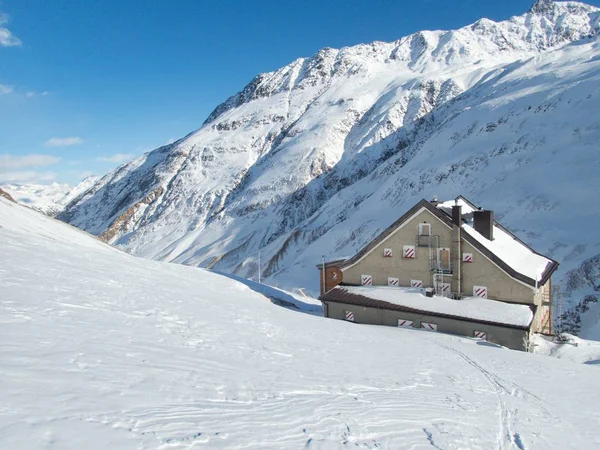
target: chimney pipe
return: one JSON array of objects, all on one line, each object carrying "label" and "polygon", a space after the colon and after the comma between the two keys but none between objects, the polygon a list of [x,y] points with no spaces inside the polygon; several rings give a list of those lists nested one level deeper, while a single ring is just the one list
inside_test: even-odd
[{"label": "chimney pipe", "polygon": [[457,204],[452,206],[452,220],[453,224],[459,226],[457,227],[461,227],[462,223],[462,218],[461,207],[462,206]]},{"label": "chimney pipe", "polygon": [[478,232],[484,237],[489,240],[493,240],[493,233],[494,215],[493,211],[489,210],[478,210],[473,212],[473,228]]}]

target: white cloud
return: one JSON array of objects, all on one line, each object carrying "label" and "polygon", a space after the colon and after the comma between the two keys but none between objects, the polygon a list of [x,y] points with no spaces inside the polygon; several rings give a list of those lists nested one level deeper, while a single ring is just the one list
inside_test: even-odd
[{"label": "white cloud", "polygon": [[29,183],[42,184],[53,181],[56,177],[56,173],[47,171],[43,172],[34,171],[22,171],[0,172],[0,184],[25,184]]},{"label": "white cloud", "polygon": [[38,92],[33,91],[29,91],[25,94],[27,98],[31,98],[41,96],[45,96],[49,94],[49,92],[48,91]]},{"label": "white cloud", "polygon": [[0,95],[7,94],[9,94],[13,92],[13,88],[11,86],[0,84]]},{"label": "white cloud", "polygon": [[8,22],[8,16],[0,12],[0,46],[10,47],[11,46],[21,46],[21,40],[12,34],[12,32],[6,28],[2,26]]},{"label": "white cloud", "polygon": [[100,157],[96,158],[97,161],[105,162],[118,163],[124,162],[133,159],[135,155],[131,154],[123,154],[119,153],[110,156]]},{"label": "white cloud", "polygon": [[2,154],[0,157],[0,171],[33,167],[41,167],[56,164],[61,158],[49,155],[36,154],[32,154],[20,156],[16,156],[7,154]]},{"label": "white cloud", "polygon": [[45,145],[51,147],[59,147],[79,145],[85,141],[79,137],[74,137],[58,138],[54,137],[49,139],[45,143]]}]

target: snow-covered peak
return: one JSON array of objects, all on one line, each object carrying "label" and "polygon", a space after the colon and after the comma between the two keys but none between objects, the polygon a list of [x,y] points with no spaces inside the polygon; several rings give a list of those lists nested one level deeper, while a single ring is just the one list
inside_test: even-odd
[{"label": "snow-covered peak", "polygon": [[555,4],[554,0],[536,0],[534,4],[532,6],[530,10],[533,13],[541,14],[545,14],[554,10]]},{"label": "snow-covered peak", "polygon": [[75,186],[65,184],[61,184],[54,182],[50,184],[15,184],[2,186],[3,189],[10,194],[18,202],[51,216],[55,216],[61,212],[64,207],[88,189],[100,179],[96,176],[89,176]]},{"label": "snow-covered peak", "polygon": [[221,104],[211,113],[205,123],[210,123],[226,111],[258,98],[268,97],[278,93],[328,83],[331,79],[368,71],[375,64],[396,61],[404,62],[402,70],[423,73],[462,63],[475,63],[484,64],[486,59],[500,60],[516,59],[597,33],[600,28],[600,10],[596,7],[576,2],[555,2],[551,0],[538,0],[527,13],[499,22],[483,18],[472,24],[456,30],[438,31],[420,31],[390,43],[378,41],[339,49],[323,48],[310,58],[300,58],[276,71],[259,74],[244,89]]}]

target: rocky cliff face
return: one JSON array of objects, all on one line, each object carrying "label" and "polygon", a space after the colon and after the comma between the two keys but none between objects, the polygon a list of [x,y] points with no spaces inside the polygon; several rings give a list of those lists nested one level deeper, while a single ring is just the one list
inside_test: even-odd
[{"label": "rocky cliff face", "polygon": [[585,259],[600,253],[586,220],[597,220],[600,212],[589,206],[598,183],[595,146],[598,136],[596,114],[600,109],[598,94],[600,10],[580,3],[540,0],[525,14],[500,23],[485,19],[458,30],[419,32],[390,43],[377,42],[340,49],[323,49],[311,58],[302,58],[274,72],[258,75],[250,84],[215,109],[199,130],[168,146],[162,147],[114,170],[68,206],[60,218],[142,256],[211,267],[249,277],[257,275],[257,252],[262,251],[262,275],[283,285],[317,287],[314,265],[322,255],[352,254],[422,197],[464,195],[495,210],[499,219],[533,245],[564,263],[563,270],[573,269]]}]

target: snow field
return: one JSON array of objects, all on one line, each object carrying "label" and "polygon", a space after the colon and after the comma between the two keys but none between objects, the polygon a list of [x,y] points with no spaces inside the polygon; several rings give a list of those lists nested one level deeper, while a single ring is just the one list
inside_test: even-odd
[{"label": "snow field", "polygon": [[97,449],[270,448],[522,448],[599,448],[597,367],[502,349],[477,341],[417,331],[356,325],[281,308],[245,285],[225,277],[194,268],[139,259],[116,250],[72,228],[0,198],[0,424],[0,448]]}]

